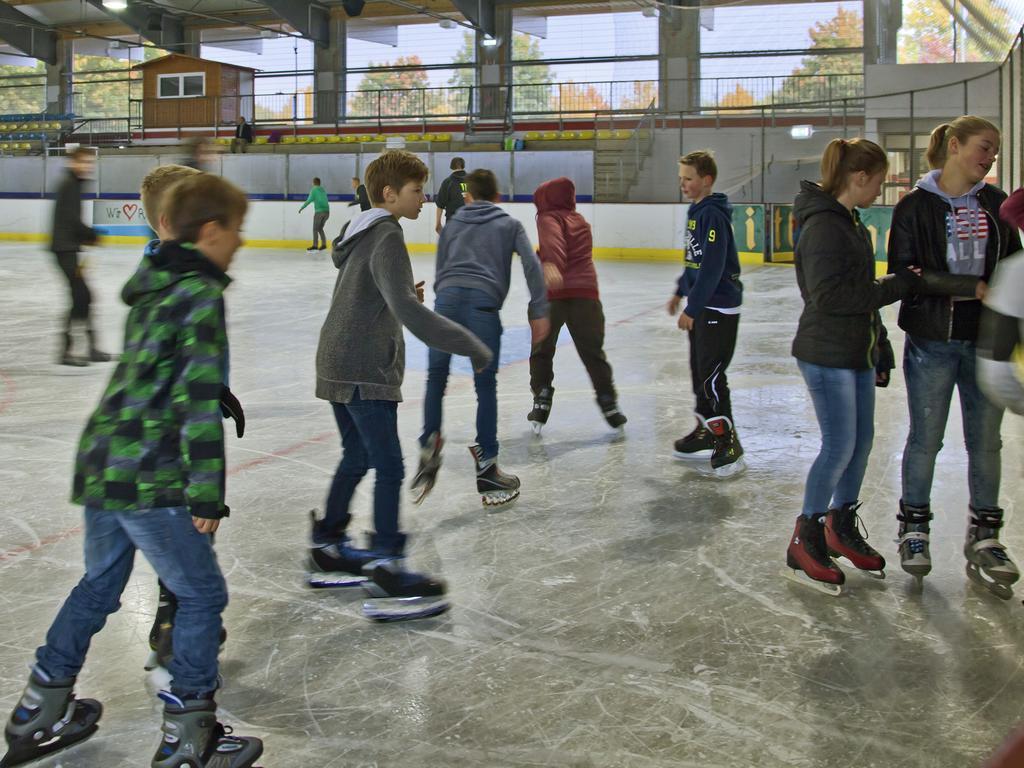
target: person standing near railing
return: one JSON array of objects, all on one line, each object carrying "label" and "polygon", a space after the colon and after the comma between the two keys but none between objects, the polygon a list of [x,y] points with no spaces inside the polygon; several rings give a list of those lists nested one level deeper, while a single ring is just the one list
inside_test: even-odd
[{"label": "person standing near railing", "polygon": [[231,152],[234,153],[238,152],[247,153],[247,148],[253,141],[253,128],[247,121],[244,115],[239,115],[236,127],[235,135],[231,142]]}]

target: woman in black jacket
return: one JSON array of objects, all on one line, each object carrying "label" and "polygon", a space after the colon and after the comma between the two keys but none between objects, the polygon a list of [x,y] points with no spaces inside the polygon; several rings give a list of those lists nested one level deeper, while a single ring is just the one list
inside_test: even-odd
[{"label": "woman in black jacket", "polygon": [[874,250],[869,233],[861,223],[856,209],[869,207],[878,196],[889,164],[885,152],[876,143],[863,139],[835,139],[828,145],[821,161],[822,185],[804,181],[795,203],[795,216],[801,229],[795,252],[796,275],[804,305],[792,350],[812,398],[822,437],[822,448],[808,474],[803,506],[787,551],[788,576],[829,594],[839,595],[845,576],[831,558],[843,556],[858,568],[884,576],[885,559],[866,542],[859,529],[858,498],[873,440],[874,387],[887,385],[894,357],[877,309],[909,295],[920,284],[919,272],[907,269],[887,278],[876,279]]},{"label": "woman in black jacket", "polygon": [[898,321],[906,333],[904,367],[910,415],[910,428],[902,463],[902,495],[898,517],[902,568],[919,579],[931,571],[929,544],[930,499],[937,455],[942,446],[954,386],[959,394],[968,459],[969,511],[965,552],[968,576],[980,581],[1001,597],[1008,598],[1020,573],[998,539],[1004,512],[999,506],[1002,410],[988,401],[979,388],[976,370],[976,345],[982,298],[998,261],[1021,248],[1017,233],[998,218],[998,210],[1007,195],[985,181],[1000,148],[1000,132],[990,121],[966,115],[934,130],[927,154],[932,169],[894,209],[888,256],[890,272],[917,266],[935,274],[935,283],[926,294],[903,300]]}]

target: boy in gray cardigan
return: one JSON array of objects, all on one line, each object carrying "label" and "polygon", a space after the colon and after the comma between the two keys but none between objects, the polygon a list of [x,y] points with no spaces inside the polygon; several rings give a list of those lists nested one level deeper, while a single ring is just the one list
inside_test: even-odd
[{"label": "boy in gray cardigan", "polygon": [[[498,369],[502,331],[500,311],[510,288],[513,251],[519,254],[531,297],[527,311],[534,345],[546,337],[550,329],[544,272],[522,225],[495,204],[500,201],[496,176],[490,170],[477,170],[466,176],[467,204],[450,217],[439,239],[435,275],[435,312],[466,327],[487,344],[494,356],[490,365],[473,376],[477,399],[476,444],[469,448],[476,466],[477,488],[485,507],[498,507],[512,502],[519,496],[520,478],[500,471],[498,465],[496,373]],[[411,488],[416,503],[420,503],[433,488],[441,462],[442,403],[450,371],[451,355],[439,349],[430,349],[419,468]]]},{"label": "boy in gray cardigan", "polygon": [[[415,155],[402,151],[387,151],[367,167],[366,184],[373,207],[353,219],[336,242],[332,257],[339,271],[329,312],[321,331],[316,360],[316,397],[330,401],[341,436],[342,456],[329,492],[324,519],[312,521],[311,586],[351,586],[362,584],[371,598],[362,607],[366,617],[381,620],[419,618],[446,611],[445,583],[403,568],[406,537],[399,527],[399,496],[405,472],[397,424],[397,406],[400,401],[405,359],[403,325],[428,346],[470,357],[475,370],[487,368],[492,356],[488,348],[467,330],[422,306],[422,292],[414,280],[399,218],[417,219],[424,201],[423,188],[429,170]],[[368,550],[355,547],[346,532],[351,516],[348,508],[358,483],[371,467],[375,470],[374,527]]]}]

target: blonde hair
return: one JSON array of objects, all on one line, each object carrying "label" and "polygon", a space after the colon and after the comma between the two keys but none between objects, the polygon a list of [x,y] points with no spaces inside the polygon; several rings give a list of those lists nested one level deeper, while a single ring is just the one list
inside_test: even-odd
[{"label": "blonde hair", "polygon": [[140,190],[140,196],[143,210],[151,228],[156,230],[162,210],[164,193],[176,182],[193,175],[201,173],[196,169],[186,166],[171,164],[160,166],[149,172],[143,179]]},{"label": "blonde hair", "polygon": [[679,158],[679,164],[693,167],[700,177],[710,176],[713,182],[717,179],[718,171],[716,163],[712,152],[708,150],[699,150],[687,154]]},{"label": "blonde hair", "polygon": [[368,165],[365,172],[365,183],[371,203],[378,204],[384,203],[384,187],[391,187],[396,194],[410,181],[425,182],[430,174],[427,166],[413,153],[401,150],[386,151]]},{"label": "blonde hair", "polygon": [[926,155],[931,170],[941,169],[945,164],[948,158],[948,149],[950,140],[955,137],[960,144],[965,144],[972,136],[989,131],[993,132],[1000,137],[1000,131],[993,123],[986,119],[972,115],[965,115],[955,119],[950,123],[941,124],[934,129],[931,135]]},{"label": "blonde hair", "polygon": [[822,157],[821,164],[821,184],[823,191],[832,196],[838,196],[844,189],[851,173],[863,172],[871,176],[888,169],[889,164],[887,155],[881,147],[872,141],[862,138],[846,139],[838,138],[829,142]]},{"label": "blonde hair", "polygon": [[216,222],[225,228],[242,221],[248,208],[248,201],[244,193],[235,185],[219,177],[205,173],[199,173],[179,180],[168,189],[165,195],[163,213],[175,238],[185,242],[197,243],[202,226],[209,222]]}]

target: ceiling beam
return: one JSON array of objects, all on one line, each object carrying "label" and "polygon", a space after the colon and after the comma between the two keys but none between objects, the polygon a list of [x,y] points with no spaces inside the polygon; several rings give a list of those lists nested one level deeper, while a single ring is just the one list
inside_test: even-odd
[{"label": "ceiling beam", "polygon": [[479,29],[486,35],[496,37],[495,0],[452,0],[454,5],[468,21]]},{"label": "ceiling beam", "polygon": [[323,47],[328,47],[330,43],[330,10],[324,6],[315,3],[303,2],[296,0],[262,0],[261,4],[267,7],[308,39]]},{"label": "ceiling beam", "polygon": [[102,0],[86,0],[89,4],[97,8],[131,28],[134,32],[158,47],[176,53],[186,53],[184,26],[182,18],[151,6],[132,4],[124,11],[113,11],[103,5]]},{"label": "ceiling beam", "polygon": [[45,28],[36,20],[10,6],[5,2],[0,2],[0,39],[27,55],[53,65],[57,64],[57,38],[55,32]]}]

